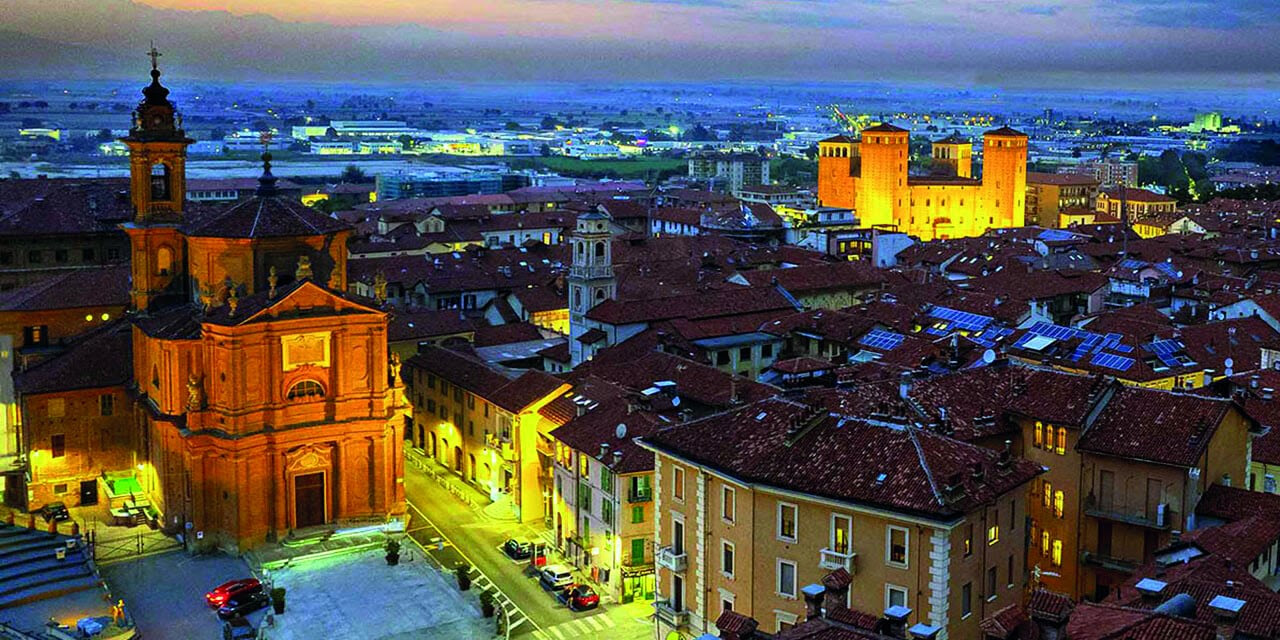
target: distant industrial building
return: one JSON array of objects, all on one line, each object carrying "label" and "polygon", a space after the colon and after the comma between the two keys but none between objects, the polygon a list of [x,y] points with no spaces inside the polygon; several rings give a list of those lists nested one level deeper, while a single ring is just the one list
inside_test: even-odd
[{"label": "distant industrial building", "polygon": [[528,185],[528,178],[521,175],[492,170],[475,170],[458,167],[437,166],[410,172],[406,171],[377,176],[377,199],[381,201],[400,199],[501,193]]}]

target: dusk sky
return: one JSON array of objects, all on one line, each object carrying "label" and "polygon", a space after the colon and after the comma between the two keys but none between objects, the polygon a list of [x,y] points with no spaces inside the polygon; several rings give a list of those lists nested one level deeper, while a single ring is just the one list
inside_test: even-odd
[{"label": "dusk sky", "polygon": [[[97,60],[96,71],[122,72],[113,56],[134,57],[138,44],[156,39],[183,75],[231,79],[264,77],[383,81],[426,80],[745,80],[766,78],[796,81],[935,79],[1018,81],[1051,75],[1107,75],[1254,73],[1267,85],[1280,70],[1280,1],[1261,0],[363,0],[5,0],[11,8],[0,36],[0,53],[35,51],[63,42],[83,46],[93,53],[70,56],[83,67],[86,57]],[[40,51],[39,69],[52,65],[49,51]],[[14,64],[8,75],[22,75],[22,65]]]}]

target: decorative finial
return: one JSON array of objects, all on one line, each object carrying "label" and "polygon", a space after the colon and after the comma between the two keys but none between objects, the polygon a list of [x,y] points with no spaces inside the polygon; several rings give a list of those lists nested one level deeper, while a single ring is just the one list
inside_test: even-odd
[{"label": "decorative finial", "polygon": [[151,59],[152,67],[153,71],[158,71],[158,58],[164,55],[156,49],[153,39],[151,42],[150,50],[146,53]]},{"label": "decorative finial", "polygon": [[305,255],[299,257],[296,271],[295,272],[295,279],[299,281],[312,278],[313,274],[310,257]]},{"label": "decorative finial", "polygon": [[228,317],[235,317],[238,306],[238,287],[233,285],[229,291],[229,296],[227,301],[228,307]]},{"label": "decorative finial", "polygon": [[269,285],[268,297],[273,298],[276,296],[278,279],[278,274],[276,266],[271,266],[269,269],[268,281]]},{"label": "decorative finial", "polygon": [[261,197],[272,197],[277,195],[276,184],[278,179],[271,173],[271,161],[272,157],[269,150],[273,135],[269,130],[260,134],[259,139],[263,148],[263,152],[261,156],[263,164],[263,172],[259,179],[259,185],[256,194]]},{"label": "decorative finial", "polygon": [[398,353],[392,352],[389,361],[389,370],[392,387],[401,387],[401,382],[400,373],[402,366],[402,362]]}]

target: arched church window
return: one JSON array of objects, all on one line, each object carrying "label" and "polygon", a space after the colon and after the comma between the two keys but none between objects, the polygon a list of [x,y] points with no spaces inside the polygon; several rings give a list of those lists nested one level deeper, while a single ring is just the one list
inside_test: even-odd
[{"label": "arched church window", "polygon": [[162,163],[158,163],[151,167],[151,199],[158,201],[168,200],[170,197],[170,172],[168,166]]},{"label": "arched church window", "polygon": [[595,245],[595,258],[603,258],[605,253],[605,246],[603,242],[596,242]]},{"label": "arched church window", "polygon": [[605,298],[605,291],[601,289],[597,289],[595,297],[597,302],[603,301]]},{"label": "arched church window", "polygon": [[323,386],[313,380],[303,380],[294,384],[289,390],[287,394],[287,399],[293,401],[304,401],[319,398],[325,395]]}]

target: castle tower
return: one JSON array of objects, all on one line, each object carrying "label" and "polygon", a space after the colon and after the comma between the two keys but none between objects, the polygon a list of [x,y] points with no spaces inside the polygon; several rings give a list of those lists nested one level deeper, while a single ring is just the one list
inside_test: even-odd
[{"label": "castle tower", "polygon": [[589,330],[585,325],[585,316],[590,309],[603,301],[615,298],[617,294],[616,280],[612,265],[610,223],[609,216],[599,211],[591,211],[578,216],[575,230],[570,235],[573,262],[567,279],[569,287],[571,365],[575,367],[593,356],[597,345],[584,344],[579,338]]},{"label": "castle tower", "polygon": [[856,192],[856,213],[862,226],[896,225],[905,230],[908,221],[903,219],[907,208],[905,200],[909,144],[909,131],[892,125],[882,124],[863,130],[859,146],[860,166],[860,177]]},{"label": "castle tower", "polygon": [[858,142],[847,136],[842,134],[820,141],[818,145],[818,204],[822,206],[846,208],[853,208],[856,204],[855,179],[858,150]]},{"label": "castle tower", "polygon": [[974,228],[970,230],[970,235],[977,235],[987,228],[998,227],[1021,227],[1025,222],[1026,171],[1028,147],[1028,139],[1025,134],[1006,126],[984,133],[983,140],[982,203]]},{"label": "castle tower", "polygon": [[194,141],[186,137],[181,125],[181,117],[168,99],[169,90],[159,83],[158,53],[153,46],[149,53],[152,63],[151,84],[143,89],[143,99],[133,113],[133,122],[129,135],[122,140],[130,149],[131,193],[135,219],[123,226],[131,241],[132,288],[131,301],[134,310],[145,311],[157,297],[183,285],[181,274],[186,263],[184,243],[179,228],[184,216],[186,147]]},{"label": "castle tower", "polygon": [[949,174],[959,177],[972,178],[972,145],[971,141],[954,133],[944,138],[933,142],[931,147],[932,157],[935,163],[949,167]]}]

